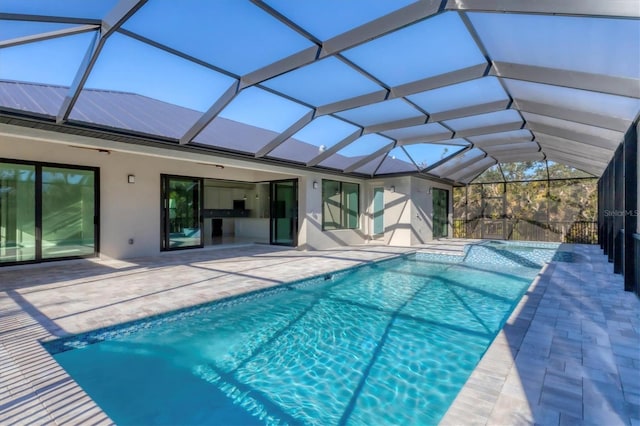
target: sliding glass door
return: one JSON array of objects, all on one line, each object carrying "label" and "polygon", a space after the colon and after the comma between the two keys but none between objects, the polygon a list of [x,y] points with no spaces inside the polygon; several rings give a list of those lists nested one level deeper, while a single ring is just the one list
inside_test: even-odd
[{"label": "sliding glass door", "polygon": [[298,216],[298,197],[297,180],[287,180],[285,181],[276,181],[270,183],[271,189],[271,207],[270,244],[274,245],[297,246]]},{"label": "sliding glass door", "polygon": [[66,166],[5,160],[0,162],[0,265],[47,260],[95,256],[98,251],[98,169],[72,166]]},{"label": "sliding glass door", "polygon": [[202,217],[201,207],[202,203],[202,178],[197,178],[162,175],[162,250],[168,250],[190,248],[203,246]]},{"label": "sliding glass door", "polygon": [[373,188],[373,235],[379,235],[384,234],[384,187]]},{"label": "sliding glass door", "polygon": [[36,260],[36,169],[35,165],[0,163],[0,263],[12,263]]},{"label": "sliding glass door", "polygon": [[96,214],[94,172],[89,170],[81,170],[51,167],[42,167],[42,258],[46,259],[73,256],[82,256],[94,254],[95,249],[95,235],[94,218]]},{"label": "sliding glass door", "polygon": [[448,237],[448,216],[449,192],[443,189],[433,188],[432,192],[433,202],[433,238],[444,238]]}]

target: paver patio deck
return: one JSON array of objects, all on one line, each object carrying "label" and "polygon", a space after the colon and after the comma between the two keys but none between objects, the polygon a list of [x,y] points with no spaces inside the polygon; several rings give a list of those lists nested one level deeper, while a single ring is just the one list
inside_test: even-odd
[{"label": "paver patio deck", "polygon": [[[40,340],[94,329],[361,264],[420,249],[445,253],[459,252],[466,241],[449,240],[420,247],[402,248],[367,246],[309,252],[259,245],[168,253],[153,257],[126,261],[104,260],[87,260],[0,269],[0,424],[111,424],[110,420],[39,344]],[[635,295],[624,292],[621,277],[612,274],[611,266],[597,247],[573,245],[562,249],[574,251],[574,263],[552,262],[543,269],[483,358],[443,420],[442,424],[640,424],[640,302]]]}]

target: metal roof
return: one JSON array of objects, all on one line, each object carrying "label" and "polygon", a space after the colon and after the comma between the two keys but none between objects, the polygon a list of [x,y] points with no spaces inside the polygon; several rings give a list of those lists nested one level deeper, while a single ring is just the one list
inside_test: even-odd
[{"label": "metal roof", "polygon": [[391,174],[426,174],[466,184],[497,163],[553,160],[599,177],[640,112],[640,0],[536,0],[399,0],[301,1],[287,0],[194,0],[187,3],[164,0],[43,1],[32,0],[4,0],[0,5],[0,115],[21,116],[58,126],[76,126],[140,136],[153,140],[264,159],[370,177]]}]

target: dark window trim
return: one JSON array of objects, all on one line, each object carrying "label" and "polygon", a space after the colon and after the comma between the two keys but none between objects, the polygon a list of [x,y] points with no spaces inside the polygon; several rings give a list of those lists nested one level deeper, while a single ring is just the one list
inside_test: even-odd
[{"label": "dark window trim", "polygon": [[[0,262],[0,268],[10,266],[36,264],[69,260],[93,258],[98,257],[100,252],[100,167],[86,166],[70,164],[24,160],[0,157],[0,163],[16,164],[20,165],[35,166],[35,191],[36,251],[36,258],[33,260],[9,262]],[[92,254],[72,256],[67,256],[42,259],[42,167],[53,167],[89,171],[94,172],[94,251]]]},{"label": "dark window trim", "polygon": [[[298,247],[299,219],[299,178],[294,178],[292,179],[282,179],[269,181],[269,195],[270,199],[269,206],[269,244],[276,246]],[[275,216],[274,211],[275,207],[274,200],[274,188],[277,183],[289,183],[293,183],[295,198],[295,215],[294,219],[292,240],[291,244],[287,244],[274,242],[274,234],[273,220]]]},{"label": "dark window trim", "polygon": [[[160,212],[161,216],[160,221],[160,251],[164,252],[186,250],[202,248],[204,247],[204,219],[203,215],[204,191],[204,177],[169,174],[160,174]],[[199,181],[200,189],[198,196],[200,232],[200,244],[191,246],[181,247],[169,247],[169,228],[166,216],[169,207],[165,205],[167,181],[172,178],[181,179],[191,179]]]},{"label": "dark window trim", "polygon": [[[351,230],[356,230],[360,229],[361,222],[360,217],[361,208],[360,201],[361,191],[360,184],[358,183],[347,182],[330,179],[322,179],[321,184],[321,203],[322,217],[321,228],[323,232],[328,231]],[[341,226],[334,229],[325,229],[324,206],[324,195],[322,191],[324,187],[324,181],[330,182],[334,182],[339,184],[339,191],[341,195],[340,200],[340,216],[341,222],[343,221],[344,217],[343,194],[343,184],[356,185],[358,190],[357,197],[357,223],[355,227],[350,227],[346,226],[342,223],[339,225]]]}]

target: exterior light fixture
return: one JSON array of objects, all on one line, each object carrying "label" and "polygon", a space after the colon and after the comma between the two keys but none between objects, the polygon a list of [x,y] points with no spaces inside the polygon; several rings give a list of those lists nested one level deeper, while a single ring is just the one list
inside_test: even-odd
[{"label": "exterior light fixture", "polygon": [[317,181],[313,181],[313,185],[312,183],[313,189],[318,189],[318,183]]},{"label": "exterior light fixture", "polygon": [[392,185],[390,188],[390,192],[395,193],[395,186]]},{"label": "exterior light fixture", "polygon": [[130,173],[127,177],[127,182],[130,184],[134,184],[135,182],[135,175],[131,174]]}]

